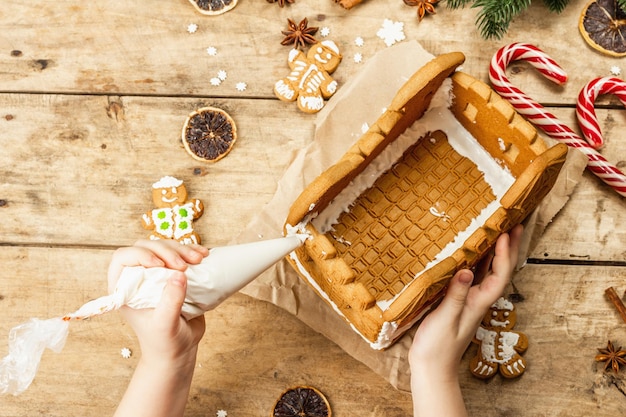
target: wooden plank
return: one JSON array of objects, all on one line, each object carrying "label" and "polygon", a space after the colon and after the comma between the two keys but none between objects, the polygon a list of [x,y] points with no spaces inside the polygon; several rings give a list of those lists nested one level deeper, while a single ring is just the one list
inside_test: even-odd
[{"label": "wooden plank", "polygon": [[[248,97],[273,97],[273,83],[289,73],[286,63],[288,48],[280,45],[288,18],[297,19],[308,17],[312,26],[327,26],[332,31],[328,38],[337,42],[345,58],[335,75],[341,86],[363,65],[353,62],[354,53],[361,53],[365,61],[386,46],[376,35],[385,18],[403,22],[406,39],[416,39],[434,54],[459,50],[468,55],[463,70],[486,82],[489,61],[498,48],[512,41],[524,41],[541,47],[562,65],[571,77],[564,87],[553,85],[527,64],[515,64],[509,72],[512,82],[543,103],[574,104],[580,88],[593,77],[608,75],[611,67],[620,63],[613,58],[604,56],[588,47],[578,32],[578,16],[586,0],[572,1],[561,15],[550,13],[539,1],[515,19],[505,39],[498,41],[484,41],[475,29],[476,9],[451,10],[439,4],[436,14],[418,22],[415,9],[395,0],[367,1],[347,12],[331,0],[300,1],[283,8],[266,2],[243,1],[232,11],[217,17],[205,17],[195,12],[187,0],[160,1],[149,6],[139,3],[114,0],[105,3],[65,0],[48,3],[43,7],[20,1],[5,2],[0,11],[0,49],[6,52],[0,55],[0,91],[170,95],[184,95]],[[209,85],[209,80],[221,69],[228,71],[228,79],[218,87]],[[234,87],[240,80],[248,83],[247,91],[239,93]],[[208,46],[215,46],[219,53],[212,58],[205,51]],[[198,31],[191,35],[186,29],[191,22],[199,25]],[[353,42],[358,35],[364,39],[365,45],[359,48]]]},{"label": "wooden plank", "polygon": [[[36,244],[110,246],[129,244],[148,234],[141,228],[140,215],[152,208],[150,186],[163,175],[174,175],[185,181],[191,197],[203,200],[207,209],[195,226],[207,243],[213,246],[225,243],[238,234],[275,192],[276,184],[296,151],[313,139],[314,117],[302,115],[293,105],[272,100],[251,100],[45,95],[0,94],[0,105],[5,113],[0,116],[0,179],[0,199],[6,202],[0,209],[4,220],[0,225],[0,241],[4,244]],[[625,201],[590,173],[586,173],[565,208],[555,218],[531,256],[540,259],[625,261],[626,235],[621,225],[626,223]],[[194,109],[207,104],[225,108],[234,118],[239,130],[239,138],[232,152],[224,159],[214,164],[199,163],[187,155],[180,143],[180,130],[187,114]],[[619,133],[625,122],[626,111],[601,109],[597,111],[608,141],[603,152],[623,169],[623,149],[625,138]],[[574,109],[550,108],[567,124],[575,126]]]},{"label": "wooden plank", "polygon": [[[205,203],[205,213],[195,224],[206,243],[213,246],[227,242],[237,235],[254,215],[274,194],[277,182],[296,151],[313,137],[312,118],[300,117],[297,107],[273,100],[202,100],[196,99],[84,96],[1,95],[7,116],[0,118],[2,152],[0,156],[0,199],[6,202],[1,208],[5,220],[0,227],[0,240],[6,244],[104,245],[119,246],[149,235],[141,226],[141,215],[152,209],[151,185],[164,175],[173,175],[185,181],[191,198],[200,198]],[[191,158],[181,146],[180,133],[185,119],[191,111],[205,105],[214,105],[228,111],[237,123],[239,138],[232,152],[224,159],[214,164],[201,163]],[[111,115],[112,102],[119,103],[116,115]]]},{"label": "wooden plank", "polygon": [[[486,383],[473,378],[468,371],[469,361],[477,349],[471,346],[463,360],[460,373],[464,395],[471,415],[497,416],[550,415],[586,416],[597,415],[599,407],[604,415],[623,415],[626,409],[623,395],[613,383],[623,383],[622,373],[615,382],[593,359],[598,347],[603,347],[608,339],[626,345],[626,327],[611,304],[604,297],[604,289],[613,285],[620,295],[624,292],[623,268],[528,265],[513,278],[519,299],[517,330],[527,334],[531,344],[524,356],[530,365],[522,378],[508,382],[497,376]],[[207,333],[201,343],[198,363],[186,416],[207,416],[223,408],[231,415],[250,417],[268,414],[275,400],[285,388],[300,384],[315,385],[327,394],[337,415],[350,415],[360,411],[376,417],[411,415],[410,396],[391,387],[386,381],[286,312],[270,304],[238,294],[207,315]],[[0,416],[15,417],[41,415],[66,417],[109,414],[119,401],[140,354],[134,333],[116,312],[87,321],[72,323],[67,343],[61,354],[46,352],[34,384],[21,396],[3,396]],[[106,289],[105,272],[111,254],[110,250],[10,247],[0,249],[0,316],[0,357],[7,353],[6,338],[10,328],[33,317],[50,318],[72,310],[85,301],[103,294]],[[135,353],[126,361],[118,353],[124,346]]]}]

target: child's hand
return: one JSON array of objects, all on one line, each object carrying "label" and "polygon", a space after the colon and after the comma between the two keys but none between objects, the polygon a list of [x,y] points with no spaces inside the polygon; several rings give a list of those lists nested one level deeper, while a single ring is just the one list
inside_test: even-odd
[{"label": "child's hand", "polygon": [[470,270],[460,270],[451,280],[446,294],[440,305],[424,319],[417,330],[409,354],[409,358],[415,415],[445,415],[449,416],[466,415],[458,383],[458,370],[461,358],[474,335],[486,311],[502,294],[510,279],[517,260],[522,230],[522,226],[516,226],[510,233],[501,235],[497,240],[490,273],[477,285],[472,286],[474,275]]},{"label": "child's hand", "polygon": [[121,312],[136,333],[142,350],[142,358],[152,361],[181,360],[195,359],[195,349],[206,329],[203,315],[187,322],[180,314],[187,288],[186,278],[182,271],[186,269],[188,264],[199,264],[208,254],[208,249],[198,245],[183,245],[173,240],[140,240],[134,246],[118,249],[114,254],[108,271],[109,291],[114,289],[123,268],[127,266],[162,267],[180,271],[171,277],[164,290],[159,303],[155,309],[134,310],[128,307],[122,307]]}]

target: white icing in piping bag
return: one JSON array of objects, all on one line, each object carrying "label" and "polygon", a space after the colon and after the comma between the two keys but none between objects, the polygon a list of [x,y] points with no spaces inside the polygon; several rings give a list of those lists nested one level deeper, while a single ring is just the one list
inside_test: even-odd
[{"label": "white icing in piping bag", "polygon": [[[237,245],[212,248],[208,256],[200,264],[188,266],[185,272],[188,283],[187,293],[182,312],[185,319],[191,319],[213,309],[231,295],[238,291],[275,263],[301,245],[307,237],[306,235],[292,235],[292,236]],[[124,305],[137,309],[156,307],[167,281],[174,271],[166,268],[145,268],[141,266],[123,268],[114,293],[89,302],[73,313],[66,315],[64,319],[83,319],[117,309]]]},{"label": "white icing in piping bag", "polygon": [[[124,305],[137,309],[154,308],[160,300],[164,288],[173,271],[166,268],[146,268],[137,266],[124,268],[113,293],[88,302],[76,311],[65,316],[46,320],[34,319],[13,328],[9,336],[9,354],[0,361],[0,394],[10,393],[16,396],[28,388],[35,376],[43,353],[46,348],[59,352],[63,349],[69,329],[69,321],[75,319],[84,319],[118,309]],[[237,292],[271,266],[300,246],[309,237],[304,234],[294,234],[286,237],[262,241],[210,249],[210,254],[198,265],[189,265],[185,272],[187,279],[187,292],[181,314],[187,319],[194,318],[216,307],[227,298]]]}]

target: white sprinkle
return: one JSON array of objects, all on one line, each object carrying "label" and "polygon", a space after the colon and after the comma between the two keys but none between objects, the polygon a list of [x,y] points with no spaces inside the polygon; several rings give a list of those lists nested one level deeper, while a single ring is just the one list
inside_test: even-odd
[{"label": "white sprinkle", "polygon": [[132,356],[132,352],[129,348],[125,347],[120,350],[120,352],[121,356],[126,359],[130,358]]},{"label": "white sprinkle", "polygon": [[227,72],[224,70],[219,70],[217,76],[221,81],[222,81],[226,80],[227,76]]},{"label": "white sprinkle", "polygon": [[210,84],[214,86],[217,86],[221,84],[221,80],[217,77],[214,77],[210,79]]},{"label": "white sprinkle", "polygon": [[228,413],[224,410],[218,410],[216,414],[217,417],[227,417]]},{"label": "white sprinkle", "polygon": [[356,46],[361,47],[364,45],[364,41],[362,37],[359,36],[355,38],[354,42]]},{"label": "white sprinkle", "polygon": [[330,29],[327,27],[322,27],[320,30],[320,35],[323,37],[327,37],[330,33]]},{"label": "white sprinkle", "polygon": [[198,25],[194,23],[192,23],[187,26],[187,31],[191,34],[195,33],[197,31],[198,27]]},{"label": "white sprinkle", "polygon": [[361,53],[355,53],[353,58],[355,63],[361,63],[363,58],[363,57]]},{"label": "white sprinkle", "polygon": [[215,47],[211,46],[206,49],[206,52],[211,56],[216,56],[217,54],[217,49]]},{"label": "white sprinkle", "polygon": [[610,70],[611,74],[615,76],[619,76],[621,73],[621,68],[617,66],[612,66]]},{"label": "white sprinkle", "polygon": [[403,30],[404,22],[395,22],[391,20],[385,19],[382,26],[377,32],[377,36],[384,41],[387,46],[391,46],[397,42],[404,40],[405,36]]},{"label": "white sprinkle", "polygon": [[247,87],[247,84],[244,82],[238,82],[235,87],[236,87],[237,90],[241,92],[245,91]]}]

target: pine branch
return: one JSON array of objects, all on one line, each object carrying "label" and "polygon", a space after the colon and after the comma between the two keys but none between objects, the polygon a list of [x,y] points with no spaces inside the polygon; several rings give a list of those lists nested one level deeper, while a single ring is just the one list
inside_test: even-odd
[{"label": "pine branch", "polygon": [[618,5],[626,14],[626,0],[617,0]]},{"label": "pine branch", "polygon": [[[470,4],[472,8],[479,8],[475,23],[482,37],[486,39],[500,39],[507,31],[512,20],[530,6],[532,0],[445,0],[447,7],[454,9],[463,7]],[[544,5],[552,12],[560,13],[566,7],[570,0],[543,0]],[[620,5],[624,4],[624,10],[626,10],[626,0],[617,0]]]},{"label": "pine branch", "polygon": [[486,39],[500,39],[507,31],[511,21],[516,16],[530,6],[531,0],[475,0],[473,7],[481,8],[477,15],[476,24],[482,36]]},{"label": "pine branch", "polygon": [[[570,0],[543,0],[544,3],[548,9],[552,12],[559,13],[563,11],[564,9],[568,4]],[[622,0],[622,1],[626,1],[626,0]]]},{"label": "pine branch", "polygon": [[464,7],[473,0],[446,0],[447,7],[448,7],[452,9],[456,9]]}]

